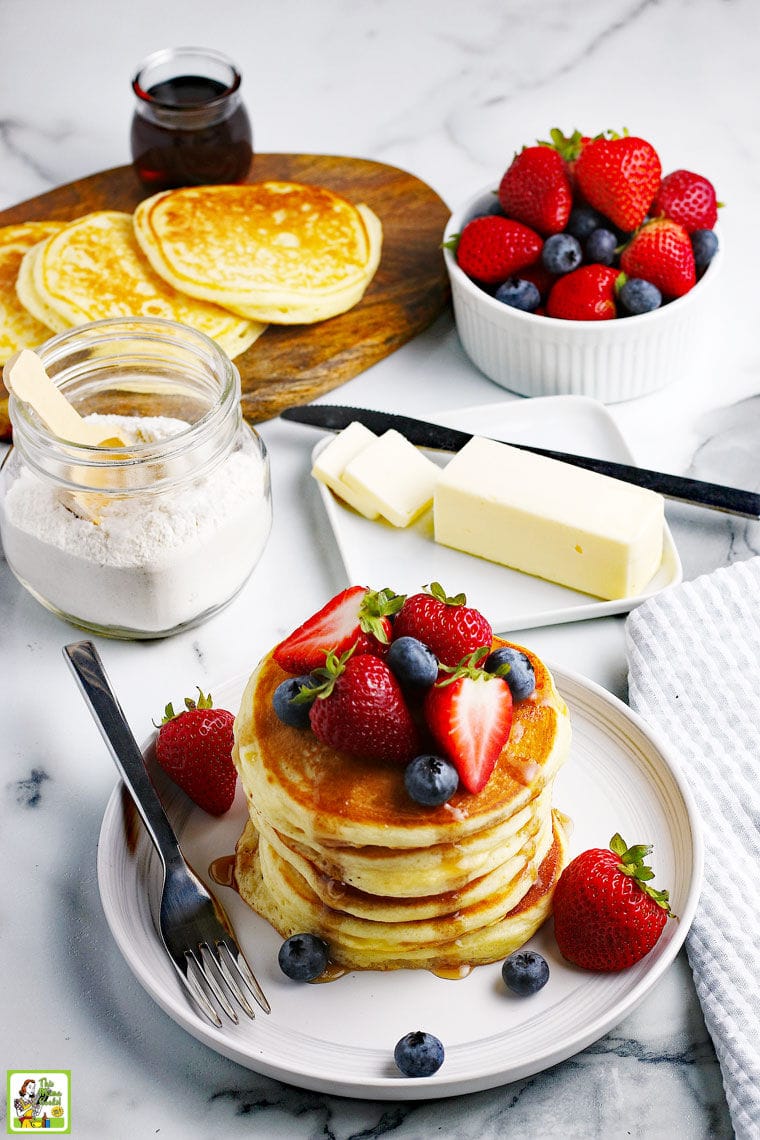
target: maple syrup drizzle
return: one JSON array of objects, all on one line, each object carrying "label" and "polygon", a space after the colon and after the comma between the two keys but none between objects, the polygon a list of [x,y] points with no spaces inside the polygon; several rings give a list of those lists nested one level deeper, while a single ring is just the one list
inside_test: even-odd
[{"label": "maple syrup drizzle", "polygon": [[235,872],[235,862],[236,858],[234,854],[230,854],[215,858],[209,865],[208,872],[211,879],[217,884],[228,887],[239,892]]}]

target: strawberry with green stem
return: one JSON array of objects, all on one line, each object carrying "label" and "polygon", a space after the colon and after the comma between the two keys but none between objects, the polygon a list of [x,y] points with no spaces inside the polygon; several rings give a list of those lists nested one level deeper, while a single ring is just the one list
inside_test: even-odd
[{"label": "strawberry with green stem", "polygon": [[644,862],[651,852],[651,845],[628,846],[617,833],[611,840],[609,849],[595,848],[581,853],[563,870],[554,893],[553,904],[555,937],[561,953],[569,962],[589,970],[611,972],[622,970],[636,963],[652,949],[662,933],[668,917],[672,916],[667,890],[656,890],[650,883],[655,873]]},{"label": "strawberry with green stem", "polygon": [[356,653],[384,654],[391,640],[391,618],[403,605],[404,597],[386,588],[375,592],[363,586],[351,586],[338,594],[275,647],[272,658],[285,671],[296,674],[305,674],[324,664],[327,652],[331,650],[339,656],[352,647]]},{"label": "strawberry with green stem", "polygon": [[315,670],[313,676],[320,683],[299,698],[311,702],[309,716],[312,732],[326,745],[362,758],[406,763],[420,752],[420,743],[418,731],[398,681],[383,659],[371,654],[358,654],[351,648],[339,655],[332,651],[327,654],[323,666]]},{"label": "strawberry with green stem", "polygon": [[463,657],[482,647],[490,647],[493,639],[492,627],[480,611],[466,604],[466,596],[463,592],[449,597],[439,582],[433,582],[420,593],[407,596],[395,620],[393,627],[393,640],[403,636],[411,636],[427,645],[443,665],[453,666],[459,663]]},{"label": "strawberry with green stem", "polygon": [[176,714],[171,703],[166,705],[164,716],[159,726],[155,744],[156,761],[169,777],[201,808],[212,815],[220,815],[228,810],[234,799],[237,774],[232,760],[234,715],[228,711],[215,708],[210,694],[205,694],[198,688],[198,700],[185,698],[184,709]]}]

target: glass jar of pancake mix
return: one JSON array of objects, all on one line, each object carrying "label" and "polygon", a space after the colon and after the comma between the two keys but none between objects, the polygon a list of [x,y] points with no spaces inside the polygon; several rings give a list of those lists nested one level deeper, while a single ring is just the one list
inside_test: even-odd
[{"label": "glass jar of pancake mix", "polygon": [[83,417],[102,427],[102,440],[95,446],[73,444],[51,434],[31,407],[11,394],[9,402],[14,442],[0,470],[0,529],[5,557],[16,578],[46,607],[73,624],[102,635],[124,638],[152,638],[170,635],[205,620],[226,605],[244,585],[263,553],[271,525],[271,498],[268,456],[262,439],[242,418],[238,370],[215,342],[191,328],[158,318],[124,318],[91,323],[53,337],[37,350],[50,377]]},{"label": "glass jar of pancake mix", "polygon": [[131,128],[131,151],[135,170],[145,186],[156,191],[180,186],[238,182],[246,176],[252,160],[252,133],[249,118],[240,94],[241,76],[234,64],[222,53],[198,48],[178,48],[156,51],[141,64],[132,82],[136,103]]}]

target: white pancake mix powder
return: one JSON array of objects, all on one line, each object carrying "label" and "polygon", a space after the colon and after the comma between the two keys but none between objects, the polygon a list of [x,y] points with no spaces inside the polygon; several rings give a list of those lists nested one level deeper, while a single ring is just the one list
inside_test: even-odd
[{"label": "white pancake mix powder", "polygon": [[[226,603],[243,585],[259,558],[271,526],[271,511],[265,462],[257,452],[241,449],[232,451],[211,472],[155,494],[143,493],[106,502],[97,524],[65,507],[58,488],[24,466],[5,497],[4,554],[15,575],[43,602],[61,614],[107,630],[125,630],[148,636],[171,632]],[[135,434],[137,422],[143,442],[156,442],[188,427],[185,422],[165,417],[143,418],[107,416],[115,432]]]}]

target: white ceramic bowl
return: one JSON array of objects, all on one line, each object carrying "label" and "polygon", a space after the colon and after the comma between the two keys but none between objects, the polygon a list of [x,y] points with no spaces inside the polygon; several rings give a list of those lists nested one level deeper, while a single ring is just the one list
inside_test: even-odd
[{"label": "white ceramic bowl", "polygon": [[[443,249],[451,286],[455,321],[460,340],[468,356],[484,374],[501,386],[524,396],[583,395],[611,404],[653,392],[687,373],[700,358],[709,326],[711,296],[722,258],[720,247],[700,281],[684,296],[650,313],[604,321],[569,321],[523,312],[493,299],[459,268],[453,250]],[[445,242],[462,231],[467,222],[478,215],[493,212],[496,202],[493,185],[479,192],[451,215],[445,234]]]}]

